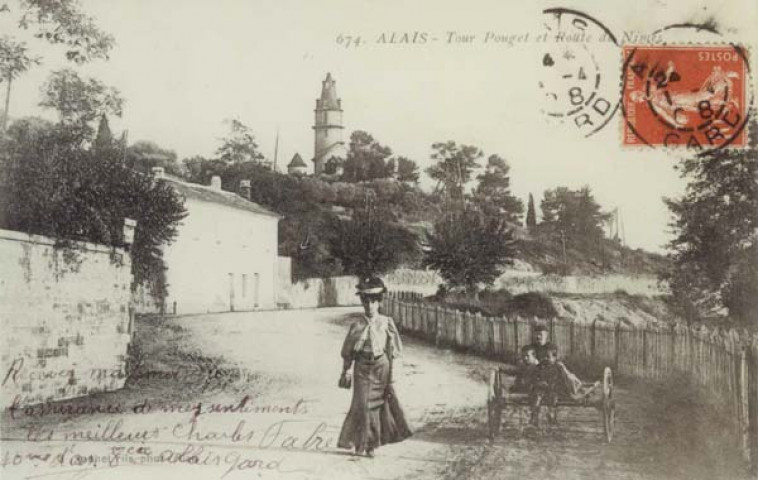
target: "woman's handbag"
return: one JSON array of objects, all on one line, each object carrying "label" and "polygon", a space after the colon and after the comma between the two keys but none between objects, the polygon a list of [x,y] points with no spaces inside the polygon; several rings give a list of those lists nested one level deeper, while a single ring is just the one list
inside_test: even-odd
[{"label": "woman's handbag", "polygon": [[411,436],[412,432],[407,422],[392,382],[393,364],[393,359],[392,342],[388,340],[387,352],[389,363],[389,367],[388,382],[384,394],[384,403],[380,411],[381,433],[381,443],[383,444],[399,442]]},{"label": "woman's handbag", "polygon": [[340,377],[338,383],[338,387],[341,388],[346,389],[350,389],[352,386],[352,376],[348,373],[343,373]]}]

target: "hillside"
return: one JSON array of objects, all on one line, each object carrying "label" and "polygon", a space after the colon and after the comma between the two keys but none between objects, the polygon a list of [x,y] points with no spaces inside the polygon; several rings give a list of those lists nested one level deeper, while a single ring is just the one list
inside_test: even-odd
[{"label": "hillside", "polygon": [[[517,240],[517,249],[516,258],[513,265],[508,267],[507,271],[526,272],[551,275],[623,275],[656,277],[667,268],[668,262],[665,256],[640,249],[634,249],[624,246],[620,242],[605,238],[601,244],[589,249],[581,249],[567,244],[565,264],[563,257],[563,247],[561,241],[538,227],[531,233],[527,228],[517,225],[511,225]],[[432,222],[405,223],[406,227],[413,231],[423,239],[424,232],[432,228]]]},{"label": "hillside", "polygon": [[615,274],[632,275],[647,275],[656,276],[667,267],[668,262],[665,256],[638,249],[634,249],[624,246],[620,242],[609,239],[605,239],[593,248],[580,248],[567,245],[565,264],[563,257],[563,247],[560,240],[537,228],[535,232],[529,232],[524,228],[515,226],[519,243],[518,258],[532,266],[537,271],[548,274],[599,275]]}]

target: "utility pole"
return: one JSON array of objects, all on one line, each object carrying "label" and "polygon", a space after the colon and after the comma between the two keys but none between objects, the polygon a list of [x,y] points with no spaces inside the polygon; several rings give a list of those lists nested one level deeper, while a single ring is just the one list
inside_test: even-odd
[{"label": "utility pole", "polygon": [[622,246],[626,246],[625,235],[624,225],[623,222],[623,218],[619,212],[620,223],[621,239]]},{"label": "utility pole", "polygon": [[278,151],[279,141],[279,128],[277,128],[276,138],[275,143],[275,148],[273,166],[273,171],[278,171],[277,168]]}]

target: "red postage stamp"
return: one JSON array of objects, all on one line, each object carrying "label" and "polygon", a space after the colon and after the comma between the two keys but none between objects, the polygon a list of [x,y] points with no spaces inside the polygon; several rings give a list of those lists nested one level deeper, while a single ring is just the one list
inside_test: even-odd
[{"label": "red postage stamp", "polygon": [[743,50],[736,46],[624,46],[623,95],[622,105],[624,116],[623,145],[678,146],[704,151],[730,146],[745,147],[747,135],[744,129],[747,118],[747,62]]}]

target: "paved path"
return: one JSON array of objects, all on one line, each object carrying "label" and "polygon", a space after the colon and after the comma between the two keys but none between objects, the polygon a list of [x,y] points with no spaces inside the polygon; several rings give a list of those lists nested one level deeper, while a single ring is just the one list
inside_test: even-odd
[{"label": "paved path", "polygon": [[[139,376],[121,391],[63,403],[70,406],[120,405],[124,413],[10,418],[7,412],[3,419],[2,478],[183,479],[197,478],[372,479],[601,479],[736,478],[731,449],[693,405],[677,403],[648,388],[619,388],[617,434],[613,444],[604,444],[599,413],[589,409],[564,412],[558,429],[523,432],[521,417],[510,418],[502,435],[492,444],[485,438],[484,377],[495,362],[433,348],[408,338],[403,358],[396,364],[396,389],[417,434],[407,441],[379,449],[376,459],[357,458],[333,447],[350,400],[349,392],[335,387],[342,363],[338,354],[347,324],[347,315],[357,309],[324,309],[194,316],[174,319],[159,325],[147,320],[138,323],[138,341],[144,361]],[[17,441],[36,437],[37,442]]]}]

